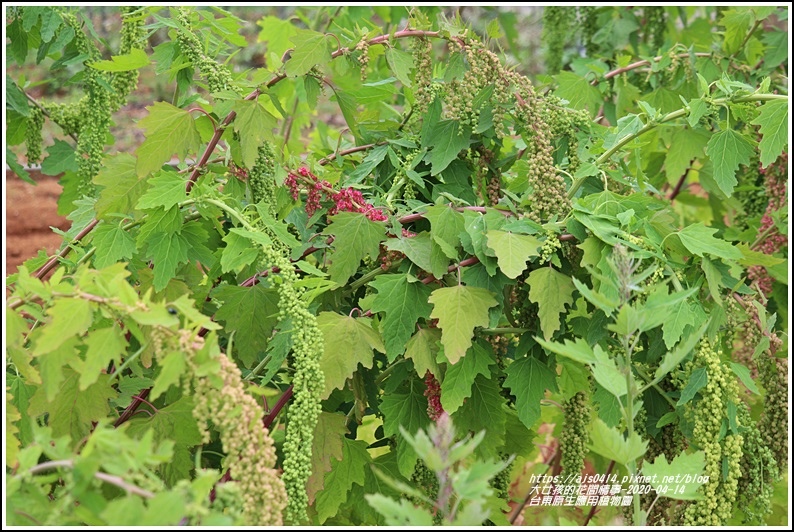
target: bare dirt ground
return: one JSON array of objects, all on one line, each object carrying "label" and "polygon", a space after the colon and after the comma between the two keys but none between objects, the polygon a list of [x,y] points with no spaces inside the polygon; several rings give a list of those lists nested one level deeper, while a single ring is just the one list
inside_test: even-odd
[{"label": "bare dirt ground", "polygon": [[6,170],[5,183],[6,194],[5,213],[6,274],[13,274],[24,261],[36,255],[40,249],[45,249],[49,255],[55,253],[62,241],[61,237],[52,231],[51,226],[64,230],[68,229],[70,222],[57,214],[57,200],[61,192],[61,188],[56,177],[46,176],[31,172],[31,176],[37,183],[36,187],[23,181],[10,170]]}]

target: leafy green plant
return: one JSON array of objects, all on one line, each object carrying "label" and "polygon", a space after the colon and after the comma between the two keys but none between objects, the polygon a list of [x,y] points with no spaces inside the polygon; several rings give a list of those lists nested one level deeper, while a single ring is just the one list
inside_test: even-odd
[{"label": "leafy green plant", "polygon": [[[592,486],[583,470],[615,474],[627,507],[592,506],[585,518],[570,505],[546,506],[545,525],[624,522],[632,524],[784,524],[787,454],[788,34],[776,28],[789,12],[773,7],[556,8],[546,13],[549,72],[532,81],[499,50],[518,47],[511,17],[502,12],[486,25],[488,40],[433,8],[304,8],[288,21],[269,15],[258,21],[266,66],[243,71],[234,68],[242,21],[219,8],[123,7],[120,49],[108,51],[76,9],[27,5],[8,8],[8,56],[20,65],[30,56],[73,71],[74,103],[55,104],[30,97],[24,78],[7,77],[7,157],[19,177],[30,179],[17,157],[23,153],[64,184],[59,206],[73,222],[57,255],[34,257],[7,279],[6,466],[9,525],[280,525],[533,524],[527,471],[540,461],[562,489]],[[131,153],[114,150],[109,127],[145,67],[174,81],[173,99],[153,102],[137,125],[146,137]],[[41,147],[42,120],[58,125],[64,138]],[[145,36],[160,29],[169,37],[150,51]],[[561,33],[560,20],[578,30]]]}]

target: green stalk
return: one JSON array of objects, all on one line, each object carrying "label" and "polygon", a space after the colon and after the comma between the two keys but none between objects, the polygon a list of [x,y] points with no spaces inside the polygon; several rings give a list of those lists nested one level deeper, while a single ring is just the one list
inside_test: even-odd
[{"label": "green stalk", "polygon": [[[685,116],[689,113],[689,109],[683,108],[667,114],[658,120],[651,121],[635,133],[630,134],[623,138],[614,146],[596,159],[595,165],[599,166],[609,160],[609,158],[624,146],[633,140],[653,129],[659,125]],[[788,100],[788,95],[762,94],[753,94],[751,95],[735,98],[728,97],[711,100],[714,105],[723,105],[729,103],[742,103],[766,101],[779,100]],[[572,198],[587,178],[589,176],[585,176],[574,181],[568,193],[568,198]]]},{"label": "green stalk", "polygon": [[[633,405],[635,397],[633,392],[634,384],[633,374],[631,362],[633,347],[629,342],[629,335],[626,335],[621,338],[625,354],[624,367],[626,372],[627,402],[625,409],[628,434],[629,439],[635,434]],[[640,502],[640,495],[636,492],[633,496],[633,518],[635,526],[645,526],[645,517],[642,513]],[[636,475],[638,470],[636,459],[632,459],[626,466],[630,475]]]}]

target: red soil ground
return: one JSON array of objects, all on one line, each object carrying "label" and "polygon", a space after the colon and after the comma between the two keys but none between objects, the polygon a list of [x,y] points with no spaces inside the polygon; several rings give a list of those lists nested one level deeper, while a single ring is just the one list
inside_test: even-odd
[{"label": "red soil ground", "polygon": [[61,191],[58,178],[31,173],[31,177],[37,182],[36,186],[24,182],[11,171],[7,169],[5,180],[6,197],[5,204],[5,217],[6,275],[13,274],[24,261],[36,255],[40,249],[45,249],[49,255],[56,252],[63,239],[52,231],[51,226],[64,230],[68,229],[70,222],[57,214],[57,200]]}]

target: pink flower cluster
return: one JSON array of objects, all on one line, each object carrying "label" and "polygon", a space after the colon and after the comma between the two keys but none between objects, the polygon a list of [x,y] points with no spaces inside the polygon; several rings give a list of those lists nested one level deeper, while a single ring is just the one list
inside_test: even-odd
[{"label": "pink flower cluster", "polygon": [[[322,198],[322,193],[324,189],[330,188],[330,182],[323,180],[319,180],[317,176],[312,173],[305,167],[300,167],[298,173],[305,178],[309,178],[313,181],[306,186],[307,192],[307,198],[305,208],[308,215],[311,216],[321,207],[320,202]],[[290,173],[285,180],[285,184],[289,187],[293,200],[297,201],[300,196],[300,185],[298,182],[298,177],[294,174]]]},{"label": "pink flower cluster", "polygon": [[341,212],[357,212],[364,213],[371,221],[386,221],[387,218],[381,209],[377,209],[366,201],[360,191],[352,188],[348,187],[332,195],[331,198],[335,204],[329,211],[329,216]]},{"label": "pink flower cluster", "polygon": [[[787,166],[788,153],[784,152],[774,164],[760,170],[766,177],[765,182],[767,195],[770,199],[765,212],[761,219],[759,233],[769,230],[775,225],[771,214],[785,205],[787,192],[786,188],[788,179]],[[774,254],[787,244],[787,237],[773,229],[767,237],[757,245],[757,250],[768,255]],[[748,269],[748,277],[756,282],[761,291],[768,296],[772,290],[773,280],[763,266],[753,266]]]},{"label": "pink flower cluster", "polygon": [[428,404],[427,411],[428,415],[432,421],[436,421],[444,412],[440,398],[441,393],[440,384],[433,374],[428,370],[425,375],[425,381],[426,389],[424,394],[428,399]]},{"label": "pink flower cluster", "polygon": [[[386,221],[387,217],[381,209],[377,209],[366,201],[360,191],[349,187],[329,196],[335,205],[329,211],[329,215],[333,215],[339,212],[357,212],[364,213],[371,221]],[[308,215],[312,216],[319,208],[323,193],[332,188],[328,181],[321,180],[305,167],[299,167],[298,172],[302,177],[311,179],[312,183],[306,184],[307,196],[305,209]],[[290,173],[284,182],[290,189],[292,198],[297,201],[300,196],[300,185],[297,175]]]}]

